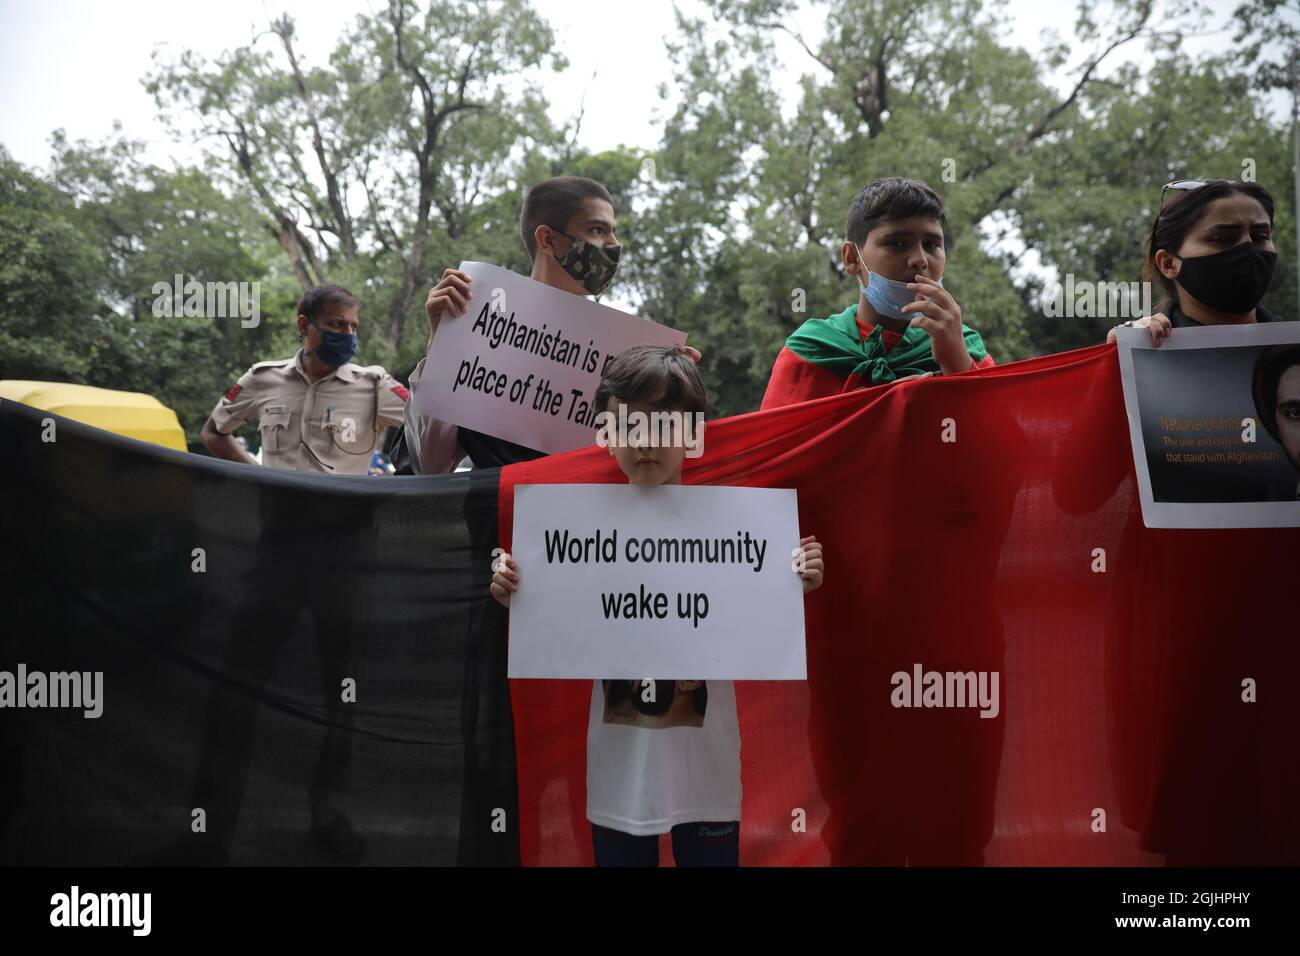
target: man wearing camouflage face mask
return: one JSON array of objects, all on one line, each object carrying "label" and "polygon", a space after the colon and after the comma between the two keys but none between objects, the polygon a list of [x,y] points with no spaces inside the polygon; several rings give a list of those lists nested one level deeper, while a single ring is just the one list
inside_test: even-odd
[{"label": "man wearing camouflage face mask", "polygon": [[[575,295],[601,295],[613,281],[622,250],[615,233],[613,200],[605,186],[589,178],[569,176],[546,180],[529,188],[520,217],[521,237],[532,261],[531,279]],[[414,474],[434,474],[450,472],[466,454],[476,468],[493,467],[541,457],[542,452],[422,415],[411,401],[406,408],[403,440]],[[470,276],[456,269],[447,268],[426,299],[426,313],[430,328],[430,348],[439,323],[465,314],[470,294]],[[423,358],[410,375],[410,389],[415,390],[426,365]],[[688,347],[687,352],[698,362],[699,352]],[[401,452],[394,451],[394,459],[401,459]]]},{"label": "man wearing camouflage face mask", "polygon": [[561,268],[571,277],[581,283],[587,293],[598,296],[612,283],[621,251],[621,246],[617,244],[609,246],[599,245],[558,230],[559,234],[570,239],[569,249],[557,259]]}]

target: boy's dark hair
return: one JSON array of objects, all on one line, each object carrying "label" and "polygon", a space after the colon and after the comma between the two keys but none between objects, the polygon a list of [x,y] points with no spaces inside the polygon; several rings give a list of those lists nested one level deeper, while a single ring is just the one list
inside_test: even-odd
[{"label": "boy's dark hair", "polygon": [[1177,191],[1158,213],[1146,245],[1143,277],[1145,281],[1158,283],[1169,296],[1156,311],[1164,312],[1177,301],[1176,283],[1163,275],[1155,266],[1155,254],[1162,249],[1176,256],[1186,236],[1203,216],[1208,205],[1218,199],[1239,193],[1255,198],[1264,208],[1271,224],[1274,218],[1274,201],[1268,191],[1256,183],[1222,179],[1208,181],[1203,185],[1190,189]]},{"label": "boy's dark hair", "polygon": [[946,215],[942,200],[936,192],[924,182],[900,177],[876,179],[857,193],[851,204],[845,231],[846,238],[856,246],[862,246],[868,233],[884,221],[902,219],[919,216],[938,219],[946,238],[948,233]]},{"label": "boy's dark hair", "polygon": [[642,345],[629,348],[610,363],[603,375],[594,397],[596,412],[606,411],[611,398],[624,403],[646,401],[664,410],[705,413],[707,409],[707,393],[694,361],[679,347]]},{"label": "boy's dark hair", "polygon": [[601,183],[587,177],[564,176],[546,180],[531,187],[526,194],[521,213],[520,226],[522,238],[531,260],[536,258],[536,244],[535,233],[537,226],[544,224],[555,230],[565,231],[569,222],[581,209],[583,202],[589,198],[603,199],[613,205],[612,196]]},{"label": "boy's dark hair", "polygon": [[1281,344],[1265,349],[1256,360],[1252,377],[1252,394],[1257,414],[1265,429],[1276,441],[1280,441],[1277,419],[1277,395],[1281,377],[1290,367],[1300,366],[1300,344]]},{"label": "boy's dark hair", "polygon": [[335,305],[354,306],[359,305],[356,298],[349,290],[336,285],[326,284],[314,287],[306,292],[298,302],[296,314],[305,316],[313,322],[328,308]]}]

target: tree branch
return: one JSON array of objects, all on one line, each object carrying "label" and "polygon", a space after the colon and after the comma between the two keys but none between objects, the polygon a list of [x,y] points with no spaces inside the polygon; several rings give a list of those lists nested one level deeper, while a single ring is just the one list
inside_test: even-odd
[{"label": "tree branch", "polygon": [[308,126],[311,132],[313,148],[326,183],[329,207],[336,222],[335,232],[339,236],[342,254],[349,259],[355,258],[356,248],[352,224],[345,205],[337,174],[327,158],[315,105],[299,64],[292,44],[293,30],[292,20],[286,15],[272,23],[271,29],[280,39],[287,55],[295,82],[306,111]]}]

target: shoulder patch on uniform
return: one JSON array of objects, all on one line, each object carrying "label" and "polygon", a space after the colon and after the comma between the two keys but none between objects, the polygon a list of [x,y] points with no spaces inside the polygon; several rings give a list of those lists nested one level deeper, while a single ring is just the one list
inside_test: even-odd
[{"label": "shoulder patch on uniform", "polygon": [[226,401],[233,402],[242,390],[242,386],[236,382],[227,392],[224,397]]},{"label": "shoulder patch on uniform", "polygon": [[405,402],[409,399],[409,390],[404,386],[399,383],[395,383],[392,387],[392,391]]}]

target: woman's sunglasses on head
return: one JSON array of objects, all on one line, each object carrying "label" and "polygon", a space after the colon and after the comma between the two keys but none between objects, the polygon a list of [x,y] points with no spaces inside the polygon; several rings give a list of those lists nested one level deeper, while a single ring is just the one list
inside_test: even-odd
[{"label": "woman's sunglasses on head", "polygon": [[1168,192],[1173,191],[1180,192],[1193,190],[1199,187],[1215,183],[1232,183],[1237,181],[1224,178],[1205,180],[1178,180],[1165,184],[1162,189],[1159,207],[1152,226],[1152,234],[1154,235],[1164,208]]},{"label": "woman's sunglasses on head", "polygon": [[1188,191],[1206,185],[1214,183],[1234,183],[1238,181],[1224,178],[1205,180],[1179,180],[1168,183],[1162,187],[1160,207],[1164,207],[1166,194],[1171,190],[1178,191]]}]

